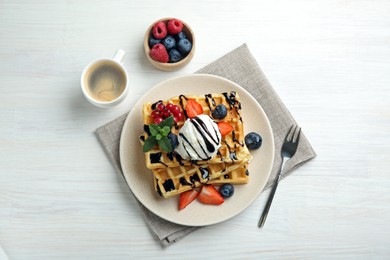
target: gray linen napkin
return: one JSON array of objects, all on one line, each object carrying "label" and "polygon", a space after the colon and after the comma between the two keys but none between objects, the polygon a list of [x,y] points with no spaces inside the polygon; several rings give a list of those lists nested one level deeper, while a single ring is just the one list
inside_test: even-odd
[{"label": "gray linen napkin", "polygon": [[[217,75],[231,80],[244,88],[253,95],[263,108],[269,119],[272,127],[275,143],[275,157],[271,175],[266,185],[266,189],[270,187],[277,174],[281,162],[280,151],[285,135],[292,124],[296,123],[294,119],[268,81],[250,52],[246,44],[244,44],[222,57],[198,71],[197,73],[204,73]],[[146,222],[150,229],[157,237],[164,246],[168,246],[198,228],[174,224],[163,219],[148,211],[142,204],[137,201],[143,213]],[[112,162],[116,170],[123,175],[120,164],[119,151],[120,136],[127,113],[114,120],[100,127],[96,130],[96,134],[108,157]],[[295,155],[286,166],[284,177],[291,173],[292,169],[317,156],[310,144],[302,132],[301,134],[299,148]]]}]

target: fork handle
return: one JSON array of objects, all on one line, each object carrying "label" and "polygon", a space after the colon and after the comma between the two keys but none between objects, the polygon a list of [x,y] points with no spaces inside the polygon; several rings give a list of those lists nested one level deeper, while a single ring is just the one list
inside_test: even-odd
[{"label": "fork handle", "polygon": [[270,208],[279,182],[281,178],[281,175],[284,169],[284,167],[287,161],[285,157],[282,157],[282,164],[279,171],[278,175],[277,175],[275,180],[270,194],[264,209],[261,217],[258,223],[258,227],[260,228],[263,226],[265,222]]}]

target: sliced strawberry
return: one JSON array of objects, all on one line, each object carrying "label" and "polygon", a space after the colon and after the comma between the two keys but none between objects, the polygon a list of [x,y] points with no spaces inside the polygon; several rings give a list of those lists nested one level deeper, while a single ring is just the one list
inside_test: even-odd
[{"label": "sliced strawberry", "polygon": [[203,108],[196,100],[190,99],[187,102],[185,110],[186,110],[187,115],[189,118],[196,117],[198,115],[203,114]]},{"label": "sliced strawberry", "polygon": [[192,190],[187,191],[180,194],[179,206],[179,210],[181,210],[185,208],[188,205],[194,200],[195,200],[199,193],[196,189],[192,189]]},{"label": "sliced strawberry", "polygon": [[219,130],[222,136],[224,136],[230,133],[233,129],[232,125],[226,122],[225,122],[222,121],[217,123],[218,125]]},{"label": "sliced strawberry", "polygon": [[204,185],[201,190],[199,194],[198,199],[201,203],[215,205],[219,205],[223,203],[224,201],[224,199],[216,188],[212,185]]}]

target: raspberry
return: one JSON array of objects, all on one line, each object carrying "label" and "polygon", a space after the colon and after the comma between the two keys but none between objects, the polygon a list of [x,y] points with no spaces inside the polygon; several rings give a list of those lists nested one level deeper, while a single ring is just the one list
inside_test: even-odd
[{"label": "raspberry", "polygon": [[165,47],[160,43],[158,43],[153,46],[150,52],[150,55],[153,60],[164,63],[167,63],[169,59],[169,56]]},{"label": "raspberry", "polygon": [[183,27],[183,25],[181,21],[177,19],[172,19],[168,21],[168,32],[172,35],[174,35],[182,31]]},{"label": "raspberry", "polygon": [[167,30],[166,25],[165,23],[161,21],[162,22],[158,22],[153,26],[152,31],[152,35],[157,39],[163,39],[167,34]]},{"label": "raspberry", "polygon": [[164,119],[160,117],[156,117],[155,119],[154,117],[154,123],[156,124],[160,124],[163,120]]}]

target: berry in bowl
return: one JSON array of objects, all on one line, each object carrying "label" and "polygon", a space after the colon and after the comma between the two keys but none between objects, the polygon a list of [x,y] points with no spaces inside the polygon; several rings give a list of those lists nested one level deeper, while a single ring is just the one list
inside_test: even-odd
[{"label": "berry in bowl", "polygon": [[146,32],[144,40],[144,47],[145,53],[150,63],[160,70],[167,71],[173,71],[181,68],[188,64],[194,55],[195,47],[195,39],[193,31],[186,23],[179,19],[173,18],[163,18],[153,23]]}]

